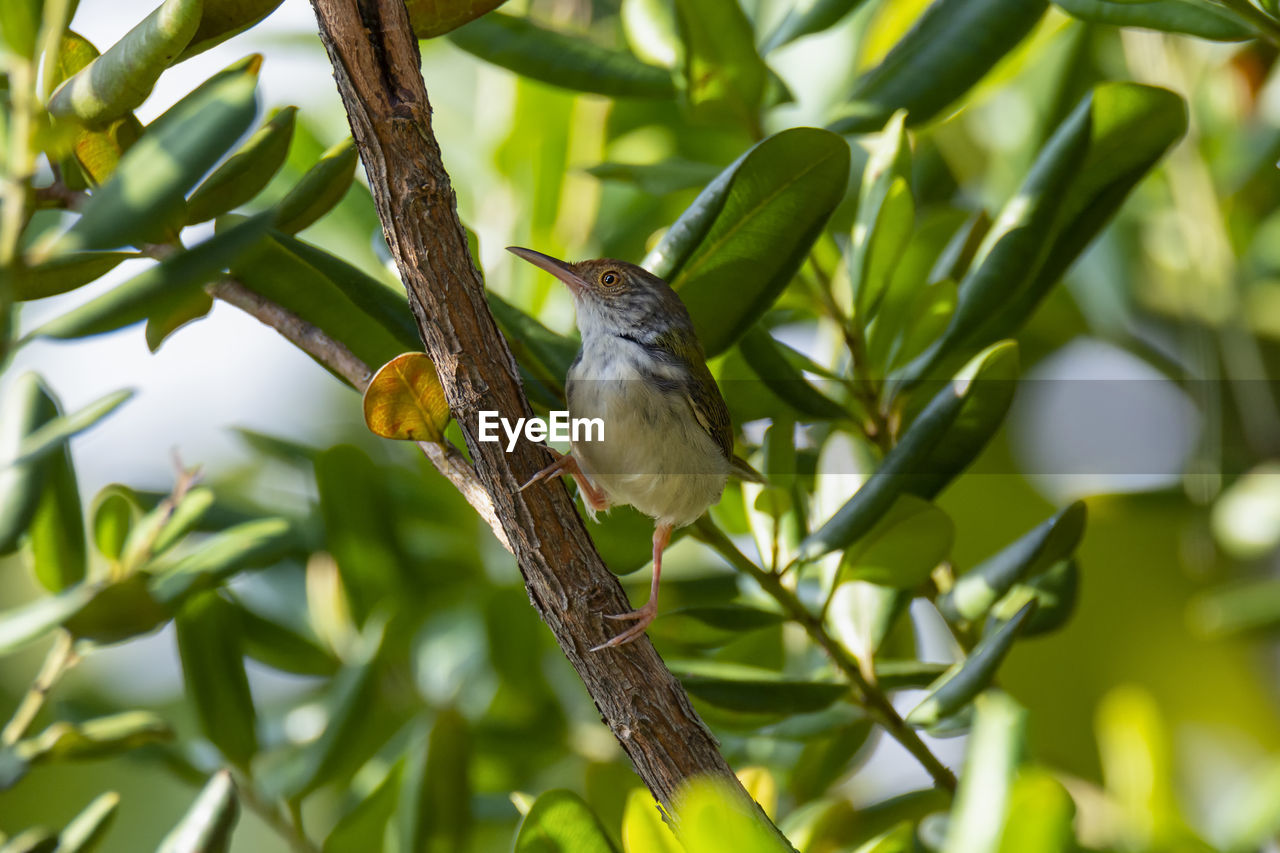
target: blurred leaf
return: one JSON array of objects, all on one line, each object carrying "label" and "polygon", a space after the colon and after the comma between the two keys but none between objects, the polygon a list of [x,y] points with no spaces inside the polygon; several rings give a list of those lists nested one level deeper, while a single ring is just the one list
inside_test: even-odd
[{"label": "blurred leaf", "polygon": [[993,623],[1004,621],[1010,618],[1027,603],[1034,601],[1037,606],[1022,630],[1022,637],[1033,637],[1057,630],[1067,623],[1074,611],[1077,603],[1080,571],[1076,559],[1065,559],[1025,582],[1016,584],[988,613],[988,629]]},{"label": "blurred leaf", "polygon": [[580,346],[579,342],[552,331],[496,294],[486,290],[486,297],[491,311],[519,363],[535,377],[540,384],[544,383],[561,398],[551,402],[556,406],[563,400],[563,384],[569,368],[576,357]]},{"label": "blurred leaf", "polygon": [[940,788],[935,787],[910,792],[864,806],[859,810],[856,830],[848,843],[868,842],[876,836],[886,832],[904,822],[914,825],[927,815],[951,807],[952,794]]},{"label": "blurred leaf", "polygon": [[798,415],[804,418],[846,420],[851,416],[845,408],[816,389],[786,357],[782,349],[770,333],[757,324],[746,331],[737,344],[746,362],[769,389],[781,399],[793,407]]},{"label": "blurred leaf", "polygon": [[353,140],[349,137],[329,148],[275,206],[275,229],[286,234],[295,234],[315,222],[337,205],[351,188],[359,156]]},{"label": "blurred leaf", "polygon": [[645,63],[626,52],[599,46],[584,35],[562,33],[536,24],[524,17],[492,12],[452,32],[447,36],[456,46],[484,60],[529,78],[567,89],[617,97],[669,98],[675,94],[675,85],[667,69]]},{"label": "blurred leaf", "polygon": [[833,26],[862,4],[863,0],[805,0],[788,9],[786,14],[761,45],[760,53],[766,55],[776,49],[804,36],[823,31]]},{"label": "blurred leaf", "polygon": [[1257,849],[1280,833],[1280,757],[1273,756],[1264,762],[1257,772],[1253,773],[1240,785],[1241,795],[1231,800],[1224,808],[1223,822],[1228,828],[1230,849],[1236,850]]},{"label": "blurred leaf", "polygon": [[1246,472],[1223,490],[1212,508],[1211,523],[1215,540],[1227,553],[1239,560],[1257,560],[1271,554],[1280,544],[1280,463],[1269,461],[1257,465]]},{"label": "blurred leaf", "polygon": [[54,853],[58,846],[58,835],[42,827],[34,827],[23,831],[12,838],[4,842],[4,846],[0,848],[0,853]]},{"label": "blurred leaf", "polygon": [[93,599],[96,591],[92,586],[81,584],[54,596],[44,596],[22,605],[0,612],[0,654],[7,654],[43,636],[72,616]]},{"label": "blurred leaf", "polygon": [[684,46],[682,71],[684,76],[682,92],[695,118],[708,122],[730,122],[750,130],[758,129],[760,121],[759,112],[770,73],[756,50],[754,33],[750,22],[737,0],[675,0],[676,20],[679,34]]},{"label": "blurred leaf", "polygon": [[831,623],[842,644],[860,661],[871,661],[888,636],[896,621],[906,610],[912,596],[899,589],[854,580],[840,583],[834,593],[829,611]]},{"label": "blurred leaf", "polygon": [[1160,709],[1153,697],[1140,688],[1125,686],[1111,689],[1099,703],[1096,714],[1097,741],[1103,776],[1109,800],[1116,811],[1116,831],[1123,845],[1130,849],[1155,849],[1172,846],[1183,829],[1179,815],[1171,744]]},{"label": "blurred leaf", "polygon": [[921,727],[929,726],[953,714],[984,690],[991,682],[1017,637],[1019,630],[1034,608],[1034,604],[1027,604],[1007,622],[983,637],[964,660],[957,662],[931,685],[927,696],[907,715],[906,720],[910,725]]},{"label": "blurred leaf", "polygon": [[226,853],[230,848],[231,836],[238,818],[239,808],[235,788],[229,772],[222,770],[212,776],[191,807],[176,827],[162,841],[156,853]]},{"label": "blurred leaf", "polygon": [[1148,0],[1138,3],[1109,0],[1054,0],[1055,4],[1075,18],[1097,24],[1134,27],[1191,35],[1210,40],[1227,41],[1240,41],[1256,37],[1255,31],[1229,10],[1218,5],[1197,0]]},{"label": "blurred leaf", "polygon": [[872,733],[872,721],[864,718],[830,735],[807,742],[800,754],[790,766],[788,774],[788,786],[798,806],[824,795],[833,783],[847,772],[855,755],[865,746]]},{"label": "blurred leaf", "polygon": [[882,297],[893,269],[911,234],[914,215],[914,204],[908,182],[911,174],[911,148],[905,130],[906,111],[899,110],[889,119],[869,156],[860,182],[857,212],[852,230],[848,268],[852,287],[855,314],[864,325],[870,320]]},{"label": "blurred leaf", "polygon": [[[188,223],[192,224],[206,221],[231,210],[253,199],[267,184],[285,162],[292,137],[298,108],[289,106],[274,111],[254,134],[196,188],[187,201]],[[235,0],[221,0],[229,4]]]},{"label": "blurred leaf", "polygon": [[249,126],[256,111],[256,67],[220,76],[195,90],[167,112],[127,151],[109,180],[96,191],[81,211],[81,216],[53,249],[62,252],[84,249],[107,249],[142,241],[163,227],[170,227],[185,214],[185,195],[214,163],[228,150]]},{"label": "blurred leaf", "polygon": [[849,167],[848,145],[835,134],[812,128],[793,128],[760,142],[712,182],[672,227],[645,260],[644,266],[668,280],[687,306],[708,357],[715,356],[732,344],[770,307],[799,268],[819,232],[844,193]]},{"label": "blurred leaf", "polygon": [[238,603],[233,603],[235,624],[239,626],[244,654],[256,661],[279,671],[298,675],[327,677],[333,675],[339,667],[339,662],[311,638],[275,620],[264,617]]},{"label": "blurred leaf", "polygon": [[699,648],[713,648],[721,646],[739,638],[748,632],[778,625],[785,621],[781,613],[740,604],[725,604],[684,607],[663,614],[649,629],[650,636],[675,642],[683,646]]},{"label": "blurred leaf", "polygon": [[41,379],[34,373],[28,372],[17,376],[4,391],[3,403],[0,407],[0,555],[14,551],[35,515],[41,500],[47,468],[32,460],[21,462],[23,446],[29,433],[37,430],[54,415]]},{"label": "blurred leaf", "polygon": [[171,610],[155,600],[148,587],[148,578],[142,574],[133,574],[121,579],[74,587],[63,596],[78,589],[88,588],[92,594],[87,602],[64,620],[64,626],[76,637],[88,639],[100,644],[115,643],[153,631],[172,616]]},{"label": "blurred leaf", "polygon": [[40,27],[43,2],[39,0],[16,0],[0,4],[0,38],[16,56],[30,59],[35,57],[37,36]]},{"label": "blurred leaf", "polygon": [[840,577],[908,590],[918,587],[950,552],[956,529],[949,516],[933,504],[909,494],[902,494],[869,532],[846,550],[843,557]]},{"label": "blurred leaf", "polygon": [[794,848],[802,853],[817,853],[843,847],[854,833],[858,822],[858,816],[850,802],[845,798],[832,796],[809,802],[797,808],[787,815],[780,826]]},{"label": "blurred leaf", "polygon": [[837,682],[788,678],[774,671],[751,666],[708,660],[668,661],[671,669],[679,678],[691,695],[711,705],[733,711],[760,713],[804,713],[822,710],[847,694],[848,685]]},{"label": "blurred leaf", "polygon": [[294,532],[289,521],[281,518],[266,518],[237,525],[211,537],[190,553],[178,560],[151,581],[150,590],[158,602],[168,607],[174,607],[194,593],[211,588],[244,569],[269,565],[281,559],[294,542]]},{"label": "blurred leaf", "polygon": [[283,0],[204,0],[200,23],[190,41],[176,61],[182,61],[205,51],[251,28],[277,8]]},{"label": "blurred leaf", "polygon": [[188,291],[180,303],[166,306],[160,311],[148,316],[144,335],[149,351],[155,353],[167,338],[182,327],[206,316],[213,308],[213,298],[204,290]]},{"label": "blurred leaf", "polygon": [[610,180],[633,185],[643,192],[655,196],[661,196],[681,190],[703,185],[714,179],[720,170],[714,165],[671,156],[659,162],[648,164],[635,164],[615,162],[604,162],[586,169],[588,173],[602,180]]},{"label": "blurred leaf", "polygon": [[102,131],[78,130],[74,144],[75,160],[94,185],[104,185],[115,173],[122,159],[143,134],[143,127],[136,117],[130,114],[108,125]]},{"label": "blurred leaf", "polygon": [[59,832],[57,849],[58,853],[89,853],[97,847],[110,827],[115,815],[120,799],[119,794],[111,791],[99,795]]},{"label": "blurred leaf", "polygon": [[65,722],[53,723],[36,736],[18,742],[14,748],[24,760],[32,764],[54,761],[72,761],[97,759],[115,756],[142,746],[172,739],[174,730],[162,719],[149,711],[130,711],[92,719],[76,724]]},{"label": "blurred leaf", "polygon": [[185,603],[175,618],[176,634],[186,692],[195,708],[202,731],[224,756],[239,767],[245,768],[258,749],[256,730],[257,717],[244,665],[237,610],[215,592],[208,592],[194,597]]},{"label": "blurred leaf", "polygon": [[741,769],[736,774],[746,793],[758,804],[765,815],[772,819],[776,816],[778,796],[777,783],[769,769],[761,766],[749,766]]},{"label": "blurred leaf", "polygon": [[902,493],[931,499],[972,461],[999,428],[1011,402],[1018,368],[1017,347],[1011,340],[995,344],[973,358],[952,381],[942,388],[919,414],[869,478],[835,515],[800,545],[800,559],[809,561],[861,539],[887,513]]},{"label": "blurred leaf", "polygon": [[947,664],[912,660],[897,660],[881,659],[875,661],[874,668],[877,684],[885,691],[915,688],[925,688],[938,679],[948,668]]},{"label": "blurred leaf", "polygon": [[53,116],[73,118],[88,126],[99,128],[127,114],[146,100],[160,75],[174,60],[191,39],[200,21],[203,5],[202,0],[166,0],[107,51],[61,85],[50,98],[48,108]]},{"label": "blurred leaf", "polygon": [[[59,450],[54,451],[41,462],[43,486],[28,528],[28,534],[36,577],[44,588],[55,593],[82,581],[86,575],[88,555],[84,521],[75,469],[69,446],[64,442]],[[42,408],[49,418],[61,417],[61,407],[49,391],[41,386]]]},{"label": "blurred leaf", "polygon": [[58,450],[73,437],[94,426],[120,406],[132,398],[134,391],[122,390],[104,396],[71,413],[58,416],[46,422],[31,432],[22,440],[14,466],[24,465],[37,461]]},{"label": "blurred leaf", "polygon": [[1280,625],[1280,582],[1272,578],[1262,578],[1239,581],[1208,590],[1196,596],[1190,603],[1189,618],[1193,626],[1204,635],[1211,637],[1224,637],[1249,632],[1271,629]]},{"label": "blurred leaf", "polygon": [[416,744],[407,757],[405,778],[401,787],[397,816],[400,850],[409,851],[441,850],[466,851],[472,821],[469,771],[470,751],[470,733],[466,719],[456,710],[446,709],[437,714],[429,734],[420,730]]},{"label": "blurred leaf", "polygon": [[619,11],[623,32],[628,43],[641,60],[669,69],[675,65],[681,48],[676,30],[675,13],[672,3],[667,0],[622,0]]},{"label": "blurred leaf", "polygon": [[1010,789],[1023,746],[1027,712],[1005,693],[993,691],[978,698],[975,725],[970,739],[947,834],[944,853],[995,853],[999,850],[1001,830],[1010,804]]},{"label": "blurred leaf", "polygon": [[513,853],[614,853],[615,849],[598,819],[579,795],[567,790],[555,789],[539,796],[521,823],[514,844]]},{"label": "blurred leaf", "polygon": [[1046,769],[1026,768],[1014,780],[1009,797],[1009,807],[998,849],[1002,853],[1020,853],[1033,850],[1039,853],[1070,853],[1078,849],[1074,841],[1073,823],[1075,816],[1075,805],[1068,791]]},{"label": "blurred leaf", "polygon": [[758,811],[721,781],[704,778],[695,778],[676,794],[675,811],[678,818],[679,838],[687,853],[712,853],[729,850],[739,853],[777,853],[782,850],[791,853],[789,847]]},{"label": "blurred leaf", "polygon": [[687,853],[663,819],[661,808],[646,788],[634,788],[628,793],[622,824],[622,841],[624,853]]},{"label": "blurred leaf", "polygon": [[118,561],[123,552],[125,543],[133,524],[136,503],[128,490],[120,486],[107,486],[95,499],[95,506],[92,523],[94,544],[104,556],[113,561]]},{"label": "blurred leaf", "polygon": [[1076,501],[1011,544],[957,579],[953,588],[938,598],[937,605],[942,614],[953,621],[979,619],[1019,581],[1036,576],[1074,553],[1084,533],[1087,511],[1084,502]]},{"label": "blurred leaf", "polygon": [[829,126],[840,133],[863,133],[879,129],[893,111],[907,109],[909,125],[920,125],[941,112],[973,86],[1032,30],[1048,6],[1044,0],[934,0],[921,18],[877,66],[859,78],[851,94],[851,102]]},{"label": "blurred leaf", "polygon": [[406,5],[414,34],[420,39],[428,39],[443,35],[501,6],[505,0],[448,0],[444,3],[439,0],[407,0]]},{"label": "blurred leaf", "polygon": [[366,853],[372,844],[376,846],[383,839],[386,827],[397,805],[405,763],[402,758],[392,766],[375,788],[341,817],[325,839],[322,853]]},{"label": "blurred leaf", "polygon": [[400,354],[377,370],[363,394],[363,410],[366,426],[376,435],[389,439],[440,442],[450,418],[448,403],[430,357],[420,351]]},{"label": "blurred leaf", "polygon": [[84,252],[70,254],[54,258],[33,266],[17,270],[13,276],[14,298],[17,302],[45,298],[73,290],[98,279],[127,259],[142,257],[139,253],[119,252]]}]

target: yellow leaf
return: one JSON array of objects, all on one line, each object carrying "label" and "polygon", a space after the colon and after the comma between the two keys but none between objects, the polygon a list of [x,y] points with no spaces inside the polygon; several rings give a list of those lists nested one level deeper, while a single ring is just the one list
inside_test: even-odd
[{"label": "yellow leaf", "polygon": [[768,769],[760,766],[748,766],[738,771],[736,775],[747,792],[761,807],[766,814],[772,819],[776,817],[778,793],[776,781]]},{"label": "yellow leaf", "polygon": [[365,421],[370,430],[381,437],[394,439],[439,442],[450,417],[444,393],[430,358],[423,353],[404,353],[391,360],[376,372],[364,393],[363,406]]}]

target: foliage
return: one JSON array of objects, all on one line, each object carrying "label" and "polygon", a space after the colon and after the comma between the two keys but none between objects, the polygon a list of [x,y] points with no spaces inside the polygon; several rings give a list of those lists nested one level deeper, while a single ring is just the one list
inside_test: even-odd
[{"label": "foliage", "polygon": [[[326,443],[242,430],[253,470],[215,472],[206,486],[181,465],[167,493],[116,483],[86,495],[78,438],[129,401],[125,390],[69,412],[43,377],[14,367],[34,345],[144,328],[151,352],[222,299],[265,320],[356,391],[374,433],[456,453],[446,403],[401,287],[365,243],[381,244],[352,139],[322,144],[306,111],[284,104],[259,117],[266,54],[241,57],[159,113],[151,93],[176,64],[257,25],[279,0],[166,0],[103,52],[73,29],[71,0],[5,0],[2,9],[4,182],[0,218],[0,551],[6,576],[0,654],[45,645],[45,664],[15,656],[27,682],[0,737],[0,804],[80,761],[101,760],[123,780],[139,766],[197,785],[163,831],[118,849],[257,850],[236,829],[243,808],[295,850],[742,851],[787,849],[768,817],[797,851],[1253,850],[1280,832],[1278,753],[1260,755],[1221,814],[1205,821],[1180,802],[1166,712],[1148,689],[1111,683],[1072,707],[1093,707],[1098,760],[1065,758],[1068,725],[1011,669],[1044,636],[1083,670],[1107,671],[1106,652],[1072,634],[1084,589],[1145,558],[1118,536],[1102,542],[1085,516],[1115,521],[1119,499],[1059,500],[1059,510],[983,478],[1010,472],[1004,424],[1025,389],[1019,379],[1079,334],[1108,340],[1171,379],[1222,375],[1251,387],[1224,403],[1219,383],[1199,402],[1221,441],[1187,465],[1203,548],[1215,557],[1185,616],[1207,638],[1266,635],[1280,625],[1278,582],[1260,569],[1280,549],[1274,398],[1256,380],[1277,362],[1276,281],[1277,123],[1259,94],[1280,43],[1275,4],[1205,0],[877,0],[621,0],[562,8],[468,0],[407,4],[427,61],[507,87],[512,129],[493,159],[519,209],[504,234],[465,182],[457,180],[479,263],[491,259],[494,235],[561,254],[641,258],[685,300],[737,425],[737,449],[770,475],[767,484],[735,484],[675,549],[660,618],[649,631],[762,809],[752,810],[710,780],[692,780],[663,814],[609,743],[483,522],[413,448],[354,434]],[[489,308],[511,344],[537,414],[559,407],[576,344],[543,281],[494,275]],[[186,691],[166,707],[113,703],[61,678],[122,646],[170,628]],[[112,839],[130,796],[126,785],[66,805],[60,831],[31,827],[5,807],[0,850],[89,850]],[[590,528],[611,569],[627,575],[647,561],[649,522],[623,509]],[[851,786],[848,779],[891,739],[911,757],[914,790]],[[838,88],[828,94],[795,60],[822,43]],[[281,503],[255,474],[303,482],[307,500]],[[1161,565],[1126,609],[1141,610],[1178,570]],[[26,304],[71,294],[66,310],[35,325]],[[261,690],[263,670],[296,680],[283,699]],[[1215,100],[1224,88],[1246,102],[1244,128]],[[963,762],[943,762],[941,738],[966,735]],[[1156,519],[1161,539],[1178,538],[1173,510]],[[358,251],[334,248],[333,235],[358,231]],[[1176,323],[1196,342],[1180,351],[1166,332]],[[452,92],[427,80],[442,113]],[[1240,42],[1222,54],[1198,40]]]}]

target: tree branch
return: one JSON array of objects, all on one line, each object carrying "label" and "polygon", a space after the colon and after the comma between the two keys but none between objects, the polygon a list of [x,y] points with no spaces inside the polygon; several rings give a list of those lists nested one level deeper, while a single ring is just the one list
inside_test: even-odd
[{"label": "tree branch", "polygon": [[586,687],[602,717],[657,800],[668,807],[680,785],[695,775],[718,776],[747,798],[676,678],[668,671],[647,639],[596,653],[587,650],[609,638],[612,628],[601,616],[631,609],[619,583],[603,564],[562,482],[557,478],[521,492],[518,486],[547,463],[543,450],[526,442],[507,455],[499,443],[478,441],[478,411],[491,409],[508,418],[532,415],[512,355],[486,307],[481,276],[473,265],[451,185],[432,128],[431,109],[420,73],[420,56],[402,0],[311,0],[390,248],[395,258],[428,354],[433,359],[454,418],[463,432],[480,482],[490,497],[516,557],[531,600]]}]

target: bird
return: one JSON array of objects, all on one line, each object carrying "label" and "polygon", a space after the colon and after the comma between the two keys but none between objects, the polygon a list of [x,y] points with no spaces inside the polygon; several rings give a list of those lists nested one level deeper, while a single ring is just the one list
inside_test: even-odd
[{"label": "bird", "polygon": [[508,251],[558,278],[572,292],[582,344],[565,380],[569,418],[600,418],[605,426],[600,440],[572,442],[570,452],[562,455],[547,447],[558,458],[523,485],[521,490],[554,476],[573,476],[590,517],[615,505],[628,504],[654,520],[652,580],[648,602],[638,609],[604,618],[635,623],[592,651],[620,646],[640,638],[655,618],[663,554],[674,530],[692,524],[720,499],[730,474],[753,480],[761,476],[733,454],[733,432],[728,408],[712,375],[686,306],[666,281],[637,265],[609,258],[569,263],[527,248],[511,246]]}]

